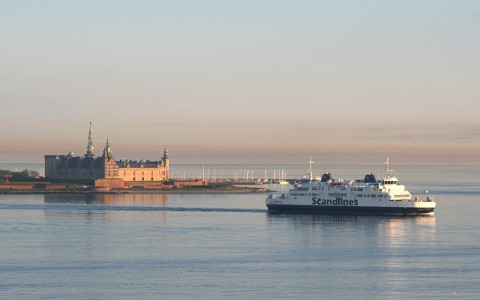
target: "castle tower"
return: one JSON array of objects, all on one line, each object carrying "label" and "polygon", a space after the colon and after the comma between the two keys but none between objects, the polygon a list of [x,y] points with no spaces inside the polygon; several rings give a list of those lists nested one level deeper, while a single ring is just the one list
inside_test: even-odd
[{"label": "castle tower", "polygon": [[112,152],[109,141],[109,140],[107,137],[106,145],[104,149],[104,151],[103,156],[108,158],[112,158],[113,157]]},{"label": "castle tower", "polygon": [[109,140],[107,139],[105,148],[104,148],[102,157],[104,162],[104,178],[118,178],[118,167],[113,156]]},{"label": "castle tower", "polygon": [[169,156],[167,147],[165,147],[164,151],[163,162],[164,160],[165,171],[165,175],[164,180],[169,180]]},{"label": "castle tower", "polygon": [[94,157],[93,137],[92,128],[92,122],[90,122],[90,126],[88,138],[87,153],[86,152],[85,157]]},{"label": "castle tower", "polygon": [[169,165],[169,156],[167,147],[165,147],[164,152],[163,161],[164,159],[165,165],[168,169]]}]

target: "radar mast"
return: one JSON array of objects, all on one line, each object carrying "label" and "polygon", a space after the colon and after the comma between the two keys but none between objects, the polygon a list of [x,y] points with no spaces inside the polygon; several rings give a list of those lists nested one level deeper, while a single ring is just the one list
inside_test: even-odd
[{"label": "radar mast", "polygon": [[311,159],[313,158],[310,155],[309,166],[309,178],[311,182],[314,178],[313,177],[312,164],[315,162]]}]

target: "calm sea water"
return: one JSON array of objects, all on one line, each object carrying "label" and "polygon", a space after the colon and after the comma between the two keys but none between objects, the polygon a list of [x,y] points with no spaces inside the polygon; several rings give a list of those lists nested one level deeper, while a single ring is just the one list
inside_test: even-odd
[{"label": "calm sea water", "polygon": [[[264,202],[265,195],[257,194],[216,195],[144,194],[98,195],[0,195],[0,299],[204,299],[293,298],[382,299],[441,298],[477,299],[480,292],[480,168],[448,166],[397,166],[397,176],[413,193],[427,190],[436,197],[437,208],[434,216],[417,217],[277,215],[267,214]],[[330,167],[329,171],[341,177],[361,178],[365,172],[378,171],[367,166]],[[293,174],[303,167],[297,166],[289,171]]]}]

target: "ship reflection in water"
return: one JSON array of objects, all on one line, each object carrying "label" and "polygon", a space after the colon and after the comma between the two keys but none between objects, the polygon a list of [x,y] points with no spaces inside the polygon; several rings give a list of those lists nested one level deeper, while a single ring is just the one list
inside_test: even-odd
[{"label": "ship reflection in water", "polygon": [[376,216],[326,215],[280,214],[267,214],[267,221],[270,225],[277,226],[284,226],[296,229],[295,239],[301,238],[305,242],[312,246],[319,247],[326,245],[332,246],[336,244],[340,247],[349,245],[354,241],[360,242],[367,245],[382,245],[388,249],[395,249],[416,241],[423,243],[434,243],[436,236],[436,228],[435,215],[409,216]]},{"label": "ship reflection in water", "polygon": [[363,224],[367,224],[377,223],[379,227],[386,227],[392,229],[394,229],[403,224],[407,224],[411,225],[416,224],[420,226],[435,226],[435,214],[430,214],[414,216],[386,216],[378,215],[380,216],[357,215],[336,215],[314,214],[267,214],[268,220],[273,223],[282,222],[289,222],[304,227],[308,226],[313,227],[318,227],[325,224],[329,224],[337,226],[345,226],[354,224],[358,225]]},{"label": "ship reflection in water", "polygon": [[156,194],[150,193],[142,194],[137,194],[45,194],[45,203],[66,203],[85,204],[117,206],[148,206],[146,207],[155,206],[167,206],[168,198],[168,194]]}]

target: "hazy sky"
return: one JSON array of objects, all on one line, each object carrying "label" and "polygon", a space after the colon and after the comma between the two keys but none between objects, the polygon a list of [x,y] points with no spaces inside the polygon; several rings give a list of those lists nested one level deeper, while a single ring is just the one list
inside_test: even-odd
[{"label": "hazy sky", "polygon": [[398,160],[480,160],[480,0],[387,1],[243,1],[118,1],[0,1],[0,65],[1,137],[0,161],[41,161],[44,154],[85,153],[89,122],[93,121],[96,152],[100,153],[108,136],[116,158],[159,158],[166,144],[175,162],[217,161],[222,162],[251,162],[306,161],[311,154],[319,161],[330,159],[341,161],[377,160],[382,162],[387,155]]}]

